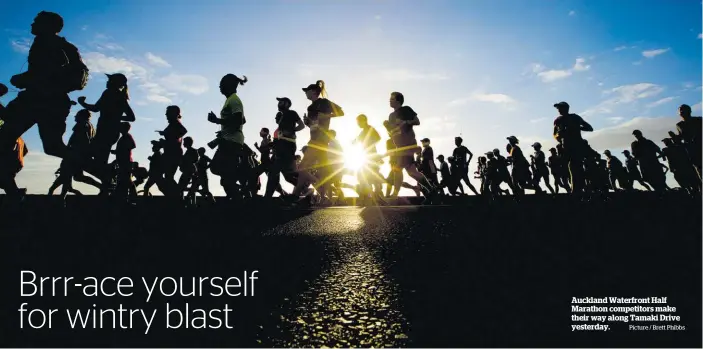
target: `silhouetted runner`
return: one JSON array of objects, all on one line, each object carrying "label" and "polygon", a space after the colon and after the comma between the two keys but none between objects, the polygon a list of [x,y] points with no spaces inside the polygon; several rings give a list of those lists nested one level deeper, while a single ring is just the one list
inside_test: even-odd
[{"label": "silhouetted runner", "polygon": [[610,152],[610,150],[605,150],[604,153],[607,159],[607,166],[611,188],[616,191],[618,187],[617,182],[620,188],[628,191],[632,189],[631,185],[624,167],[621,161]]},{"label": "silhouetted runner", "polygon": [[548,158],[548,165],[554,180],[554,189],[558,195],[560,187],[564,188],[568,193],[570,190],[570,186],[567,179],[568,175],[568,170],[562,158],[558,154],[557,149],[553,147],[549,149],[550,155]]},{"label": "silhouetted runner", "polygon": [[421,139],[422,149],[420,160],[420,171],[430,182],[436,188],[439,184],[437,176],[437,170],[436,166],[434,162],[434,153],[433,149],[430,144],[430,140],[427,138]]},{"label": "silhouetted runner", "polygon": [[696,170],[699,183],[701,180],[702,171],[701,167],[702,155],[701,150],[703,146],[701,132],[702,134],[703,123],[701,117],[695,117],[691,116],[691,107],[683,103],[678,110],[682,120],[676,124],[678,133],[686,147],[689,158]]},{"label": "silhouetted runner", "polygon": [[26,188],[19,188],[15,180],[16,176],[24,167],[24,158],[29,152],[23,139],[20,136],[16,141],[9,154],[11,156],[5,163],[3,167],[0,167],[0,189],[4,190],[7,196],[17,200],[22,200],[26,193]]},{"label": "silhouetted runner", "polygon": [[649,184],[656,191],[664,191],[667,189],[665,173],[662,165],[659,161],[658,158],[663,156],[660,148],[652,141],[645,138],[640,130],[634,130],[632,133],[636,140],[631,144],[632,156],[639,162],[643,180]]},{"label": "silhouetted runner", "polygon": [[237,182],[237,170],[241,162],[245,161],[243,148],[244,142],[243,126],[246,122],[242,102],[237,94],[237,90],[240,84],[244,85],[248,80],[246,76],[241,79],[233,74],[227,74],[221,80],[219,86],[220,91],[226,100],[218,118],[212,111],[208,114],[208,121],[221,126],[221,130],[217,134],[216,140],[208,144],[211,148],[218,147],[211,162],[211,172],[216,175],[220,176],[220,183],[226,193],[228,198],[233,199],[238,193]]},{"label": "silhouetted runner", "polygon": [[629,150],[624,150],[623,153],[626,159],[626,167],[628,175],[629,182],[631,187],[635,181],[637,182],[642,186],[649,191],[653,190],[647,183],[642,180],[642,176],[638,166],[639,164],[638,160],[634,158],[631,154]]},{"label": "silhouetted runner", "polygon": [[[305,92],[307,99],[311,101],[303,118],[304,123],[310,130],[310,140],[308,144],[308,148],[302,160],[298,174],[298,184],[293,191],[291,198],[297,198],[305,188],[314,183],[316,188],[319,192],[321,197],[325,197],[329,182],[326,160],[329,143],[329,131],[332,118],[344,116],[342,108],[328,99],[324,81],[319,80],[315,83],[301,89]],[[311,173],[311,169],[316,169],[317,174],[316,176]]]},{"label": "silhouetted runner", "polygon": [[120,138],[117,143],[116,148],[114,151],[118,168],[117,182],[117,186],[115,190],[115,195],[117,198],[126,199],[129,197],[129,189],[133,186],[132,179],[132,164],[133,160],[132,155],[132,151],[136,148],[136,144],[131,134],[130,135],[131,125],[127,122],[122,122],[120,126]]},{"label": "silhouetted runner", "polygon": [[452,155],[457,162],[461,171],[459,174],[460,176],[460,180],[464,181],[469,189],[476,195],[479,195],[476,189],[471,183],[468,176],[469,168],[470,163],[473,157],[473,155],[468,148],[462,145],[463,141],[462,137],[455,137],[455,143],[456,147],[454,150]]},{"label": "silhouetted runner", "polygon": [[[164,178],[168,186],[176,187],[175,174],[182,161],[183,151],[182,142],[183,138],[187,133],[187,129],[181,124],[181,112],[178,106],[173,105],[167,107],[166,111],[167,127],[162,131],[156,131],[159,135],[164,137],[163,146],[163,166]],[[178,196],[182,198],[182,191]]]},{"label": "silhouetted runner", "polygon": [[356,117],[357,124],[360,128],[360,132],[355,139],[353,143],[361,148],[365,155],[366,162],[357,173],[357,178],[361,186],[364,187],[364,194],[373,195],[373,199],[378,203],[385,203],[383,196],[383,184],[385,179],[380,173],[380,166],[382,161],[377,151],[377,144],[381,141],[381,137],[375,128],[369,125],[367,115],[361,114]]},{"label": "silhouetted runner", "polygon": [[456,195],[456,185],[454,185],[454,181],[451,175],[449,164],[445,160],[445,156],[441,154],[436,157],[440,161],[439,171],[441,178],[439,185],[440,194],[444,194],[444,188],[448,189],[450,195]]},{"label": "silhouetted runner", "polygon": [[391,135],[396,147],[394,151],[399,154],[397,159],[399,168],[405,169],[409,176],[416,180],[422,191],[425,197],[425,203],[431,203],[436,191],[431,183],[418,170],[415,164],[414,155],[418,150],[417,142],[413,128],[415,126],[419,126],[420,122],[416,112],[408,106],[404,106],[404,97],[402,93],[398,92],[393,92],[390,97],[389,104],[394,110],[389,116],[389,126]]},{"label": "silhouetted runner", "polygon": [[[0,152],[11,153],[14,145],[21,136],[34,125],[38,125],[39,134],[46,154],[63,158],[70,153],[62,138],[66,128],[66,122],[72,103],[68,96],[69,92],[82,90],[88,82],[88,70],[81,58],[78,49],[57,34],[63,29],[63,18],[56,13],[43,11],[36,16],[30,30],[35,39],[30,48],[27,62],[29,67],[26,72],[13,76],[10,81],[12,85],[21,90],[15,99],[8,103],[3,116],[4,123],[0,130]],[[7,157],[0,154],[0,158],[11,162],[0,166],[12,166],[12,156]]]},{"label": "silhouetted runner", "polygon": [[562,145],[564,152],[564,158],[571,177],[571,193],[582,193],[585,183],[583,163],[586,151],[581,132],[593,132],[592,126],[582,119],[583,118],[576,114],[569,113],[570,105],[564,101],[554,104],[560,115],[554,121],[553,137]]},{"label": "silhouetted runner", "polygon": [[514,136],[510,136],[506,138],[509,142],[506,148],[508,149],[510,155],[508,160],[512,165],[511,175],[513,184],[520,194],[524,194],[524,189],[533,189],[538,193],[542,192],[541,187],[535,187],[532,181],[532,178],[530,170],[530,165],[519,146],[519,140]]},{"label": "silhouetted runner", "polygon": [[[178,189],[181,196],[182,196],[184,191],[188,190],[188,185],[193,181],[196,175],[196,164],[198,161],[198,152],[193,146],[194,140],[190,137],[185,137],[183,140],[183,145],[186,149],[181,161],[180,168],[181,175],[178,182]],[[194,197],[188,195],[189,199]]]},{"label": "silhouetted runner", "polygon": [[[494,165],[496,169],[496,178],[494,182],[496,182],[498,186],[503,182],[507,184],[514,195],[520,195],[521,193],[518,189],[517,191],[515,186],[511,177],[510,172],[508,168],[508,163],[507,159],[500,154],[500,150],[496,148],[492,152],[494,159]],[[492,158],[488,158],[489,164]]]},{"label": "silhouetted runner", "polygon": [[207,171],[209,167],[211,160],[206,154],[206,149],[202,147],[197,150],[198,152],[198,160],[196,164],[196,170],[197,174],[194,182],[192,186],[189,195],[192,195],[194,197],[196,191],[199,191],[201,195],[211,202],[215,202],[215,200],[209,189],[209,180],[208,176]]},{"label": "silhouetted runner", "polygon": [[127,82],[127,78],[122,74],[106,74],[107,78],[106,88],[99,99],[94,105],[86,103],[86,97],[79,97],[78,102],[82,107],[92,112],[99,112],[100,116],[97,123],[95,138],[92,143],[92,154],[95,160],[95,165],[99,168],[98,173],[101,180],[106,185],[101,188],[101,193],[105,194],[111,180],[111,171],[108,166],[108,161],[111,150],[118,140],[120,136],[120,123],[124,121],[135,121],[135,115],[129,104],[129,96]]},{"label": "silhouetted runner", "polygon": [[535,142],[532,146],[535,151],[533,155],[534,162],[533,179],[535,187],[539,187],[542,180],[544,180],[544,182],[549,191],[553,194],[556,192],[549,182],[549,170],[546,163],[546,156],[542,150],[542,146],[539,142]]},{"label": "silhouetted runner", "polygon": [[701,191],[695,167],[691,163],[686,150],[683,144],[677,144],[670,138],[666,138],[662,140],[665,146],[661,151],[664,158],[667,160],[669,169],[673,174],[676,181],[683,190],[690,194]]},{"label": "silhouetted runner", "polygon": [[305,125],[296,111],[290,109],[293,104],[288,97],[277,98],[278,104],[278,111],[275,118],[276,123],[278,127],[275,133],[273,147],[272,165],[268,175],[267,185],[265,197],[272,197],[274,192],[280,185],[280,175],[283,174],[287,181],[295,186],[297,183],[297,178],[295,162],[295,154],[297,147],[296,141],[297,137],[296,133],[304,129]]}]

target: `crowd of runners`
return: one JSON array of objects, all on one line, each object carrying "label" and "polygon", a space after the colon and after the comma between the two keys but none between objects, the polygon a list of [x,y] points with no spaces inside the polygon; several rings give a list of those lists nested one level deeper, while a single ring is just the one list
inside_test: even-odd
[{"label": "crowd of runners", "polygon": [[[257,197],[261,187],[260,177],[265,173],[268,178],[263,197],[271,197],[277,192],[285,203],[294,205],[304,199],[321,205],[344,196],[343,188],[352,189],[363,199],[383,205],[388,197],[398,197],[401,188],[409,188],[428,203],[441,202],[444,195],[464,195],[464,183],[471,192],[491,200],[502,195],[512,195],[519,199],[528,190],[544,194],[541,183],[552,193],[566,192],[586,198],[607,196],[610,191],[632,191],[635,181],[648,190],[663,192],[671,190],[666,182],[666,172],[671,171],[681,190],[693,195],[701,192],[701,117],[692,117],[690,105],[681,105],[678,110],[681,119],[661,141],[662,148],[635,129],[631,149],[623,152],[625,163],[607,149],[602,154],[594,150],[581,135],[594,130],[584,119],[571,112],[566,101],[553,104],[559,115],[555,120],[553,133],[557,146],[545,150],[540,143],[531,144],[532,151],[523,150],[516,136],[508,136],[504,156],[498,148],[476,156],[464,146],[462,137],[455,137],[456,147],[451,156],[435,155],[428,138],[417,140],[414,128],[421,120],[399,91],[390,93],[389,106],[392,111],[383,124],[382,133],[369,124],[366,115],[355,116],[360,131],[353,144],[362,154],[363,164],[352,172],[344,163],[345,152],[332,129],[332,119],[344,116],[343,108],[327,98],[325,85],[322,80],[301,89],[311,103],[302,117],[293,108],[290,98],[277,98],[278,112],[271,121],[273,132],[263,127],[253,149],[245,142],[244,129],[246,122],[243,105],[236,91],[247,83],[247,77],[228,74],[221,78],[219,89],[226,100],[219,114],[209,112],[207,120],[220,126],[220,130],[206,146],[216,151],[210,159],[206,147],[197,147],[181,122],[179,106],[168,106],[165,112],[167,125],[152,142],[148,168],[133,161],[132,154],[137,145],[130,133],[135,114],[130,107],[127,76],[119,73],[109,75],[104,93],[92,104],[81,96],[74,103],[68,93],[85,89],[90,74],[76,47],[58,35],[63,26],[63,19],[57,13],[39,12],[32,25],[33,43],[29,52],[27,71],[12,77],[10,83],[20,91],[6,107],[0,106],[0,187],[9,197],[22,199],[27,189],[17,187],[15,178],[22,168],[28,150],[21,136],[32,126],[37,125],[45,153],[62,159],[55,181],[49,190],[52,195],[60,186],[62,198],[69,193],[81,194],[72,185],[74,180],[99,188],[101,194],[126,203],[141,193],[148,196],[153,185],[165,196],[192,204],[198,193],[210,202],[215,200],[209,189],[208,171],[218,176],[228,201]],[[72,106],[80,105],[68,144],[62,140]],[[297,134],[308,128],[311,140],[298,151]],[[358,184],[352,186],[343,182],[344,175],[356,176]],[[291,193],[283,192],[281,178],[294,186]],[[376,147],[386,136],[386,153],[379,153]],[[381,166],[386,162],[391,166],[388,174],[381,174]],[[404,173],[415,180],[415,186],[404,182]],[[477,165],[472,177],[469,169],[475,157]],[[0,83],[0,96],[8,93],[8,88]],[[93,126],[93,113],[99,113],[97,124]],[[472,179],[481,183],[474,187]]]}]

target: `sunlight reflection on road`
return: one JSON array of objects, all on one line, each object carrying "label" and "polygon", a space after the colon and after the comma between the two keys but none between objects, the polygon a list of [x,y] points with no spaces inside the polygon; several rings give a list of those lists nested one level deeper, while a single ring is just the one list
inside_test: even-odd
[{"label": "sunlight reflection on road", "polygon": [[336,258],[331,261],[331,267],[310,284],[308,288],[293,301],[280,317],[281,338],[270,338],[271,346],[282,347],[397,347],[406,345],[408,325],[406,320],[398,309],[397,286],[384,272],[373,251],[360,235],[360,230],[366,223],[360,216],[362,209],[324,210],[324,214],[333,217],[325,227],[325,233],[331,235],[347,233],[334,240]]}]

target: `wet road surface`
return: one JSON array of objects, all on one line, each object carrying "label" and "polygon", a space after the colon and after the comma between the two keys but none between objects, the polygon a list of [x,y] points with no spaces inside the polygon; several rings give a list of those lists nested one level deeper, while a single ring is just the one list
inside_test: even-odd
[{"label": "wet road surface", "polygon": [[[499,206],[382,207],[353,207],[312,210],[284,210],[268,207],[221,207],[192,211],[168,207],[140,207],[119,215],[100,213],[89,215],[90,203],[57,214],[54,210],[22,210],[2,226],[3,254],[10,265],[34,269],[44,275],[149,276],[217,276],[240,275],[243,270],[259,270],[254,298],[154,298],[149,304],[188,302],[193,307],[214,308],[229,304],[233,309],[231,330],[170,330],[155,326],[147,337],[138,330],[118,332],[105,330],[77,333],[61,330],[19,333],[4,325],[8,346],[202,346],[355,347],[452,346],[653,346],[700,345],[701,311],[701,248],[700,203],[671,200],[653,203],[638,196],[626,202],[581,204],[545,200]],[[607,333],[571,333],[570,328],[570,297],[596,297],[613,296],[632,297],[667,296],[691,331],[680,333],[631,333],[623,327]],[[65,299],[31,299],[35,306],[75,307],[96,301],[69,297]],[[99,299],[99,304],[144,307],[143,299]],[[20,301],[13,290],[4,312],[10,324],[17,320],[16,306]],[[17,283],[17,269],[2,282]],[[164,211],[173,219],[164,221]]]}]

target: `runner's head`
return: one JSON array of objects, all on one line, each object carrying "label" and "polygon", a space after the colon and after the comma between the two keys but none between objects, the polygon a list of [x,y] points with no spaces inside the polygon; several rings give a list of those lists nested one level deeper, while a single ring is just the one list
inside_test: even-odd
[{"label": "runner's head", "polygon": [[673,140],[670,138],[665,138],[661,140],[663,141],[662,142],[667,146],[673,146]]},{"label": "runner's head", "polygon": [[356,117],[357,124],[360,128],[365,129],[367,126],[368,128],[368,120],[366,115],[362,114],[361,114]]},{"label": "runner's head", "polygon": [[390,98],[389,102],[391,108],[396,109],[400,108],[404,103],[404,97],[402,93],[398,92],[392,92]]},{"label": "runner's head", "polygon": [[289,110],[292,105],[292,103],[290,99],[286,97],[277,98],[278,104],[278,110],[280,111],[284,111]]},{"label": "runner's head", "polygon": [[634,137],[638,140],[642,139],[644,138],[642,132],[639,130],[634,130],[632,133]]},{"label": "runner's head", "polygon": [[486,164],[487,160],[488,159],[484,156],[479,156],[478,158],[478,162],[481,164]]},{"label": "runner's head", "polygon": [[689,119],[687,118],[691,117],[692,110],[690,106],[686,104],[683,104],[679,106],[678,111],[680,117],[684,120]]},{"label": "runner's head", "polygon": [[235,93],[237,93],[237,89],[240,84],[243,85],[248,82],[248,78],[244,75],[242,79],[233,74],[227,74],[221,79],[219,87],[221,92],[224,96],[228,97]]},{"label": "runner's head", "polygon": [[542,146],[539,142],[535,142],[532,146],[535,150],[539,150],[543,147]]},{"label": "runner's head", "polygon": [[328,137],[332,140],[336,138],[336,131],[334,130],[329,130],[327,134],[328,134]]},{"label": "runner's head", "polygon": [[515,145],[519,144],[519,140],[514,136],[510,136],[506,138],[509,141],[510,145]]},{"label": "runner's head", "polygon": [[622,153],[624,154],[626,158],[628,158],[632,155],[631,154],[629,150],[624,150]]},{"label": "runner's head", "polygon": [[91,119],[91,115],[92,116],[90,111],[86,109],[82,109],[78,111],[75,116],[75,121],[77,122],[81,122],[88,121]]},{"label": "runner's head", "polygon": [[428,147],[430,144],[430,140],[427,138],[423,138],[421,141],[423,147]]},{"label": "runner's head", "polygon": [[110,90],[121,91],[126,97],[126,99],[129,99],[127,81],[126,75],[119,73],[115,74],[106,74],[107,78],[106,88]]},{"label": "runner's head", "polygon": [[440,156],[439,154],[437,158],[440,162],[444,162],[445,158],[444,159],[444,155],[440,154]]},{"label": "runner's head", "polygon": [[174,122],[182,118],[179,107],[174,105],[173,105],[166,107],[166,114],[167,120],[169,123]]},{"label": "runner's head", "polygon": [[461,145],[463,142],[463,138],[458,136],[456,137],[455,138],[455,144],[457,147]]},{"label": "runner's head", "polygon": [[611,154],[610,150],[606,150],[602,153],[608,157],[611,157],[612,154]]},{"label": "runner's head", "polygon": [[325,87],[325,84],[323,80],[318,80],[315,84],[311,84],[306,87],[301,89],[305,92],[307,100],[314,101],[321,97],[325,98],[327,95]]},{"label": "runner's head", "polygon": [[193,146],[193,141],[192,137],[186,137],[183,139],[183,143],[186,148],[189,148]]},{"label": "runner's head", "polygon": [[558,111],[560,115],[568,115],[569,113],[570,106],[569,105],[567,102],[562,101],[553,105]]},{"label": "runner's head", "polygon": [[41,35],[55,35],[59,33],[62,29],[64,24],[61,16],[53,12],[42,11],[37,14],[31,26],[31,33],[36,36]]},{"label": "runner's head", "polygon": [[199,147],[197,151],[200,157],[204,156],[206,152],[206,149],[203,147]]},{"label": "runner's head", "polygon": [[557,149],[553,147],[549,149],[549,150],[552,155],[556,155],[557,153]]},{"label": "runner's head", "polygon": [[265,138],[269,136],[270,132],[268,128],[265,127],[260,130],[260,136],[263,138]]},{"label": "runner's head", "polygon": [[500,150],[498,148],[494,148],[492,152],[496,157],[500,155]]}]

